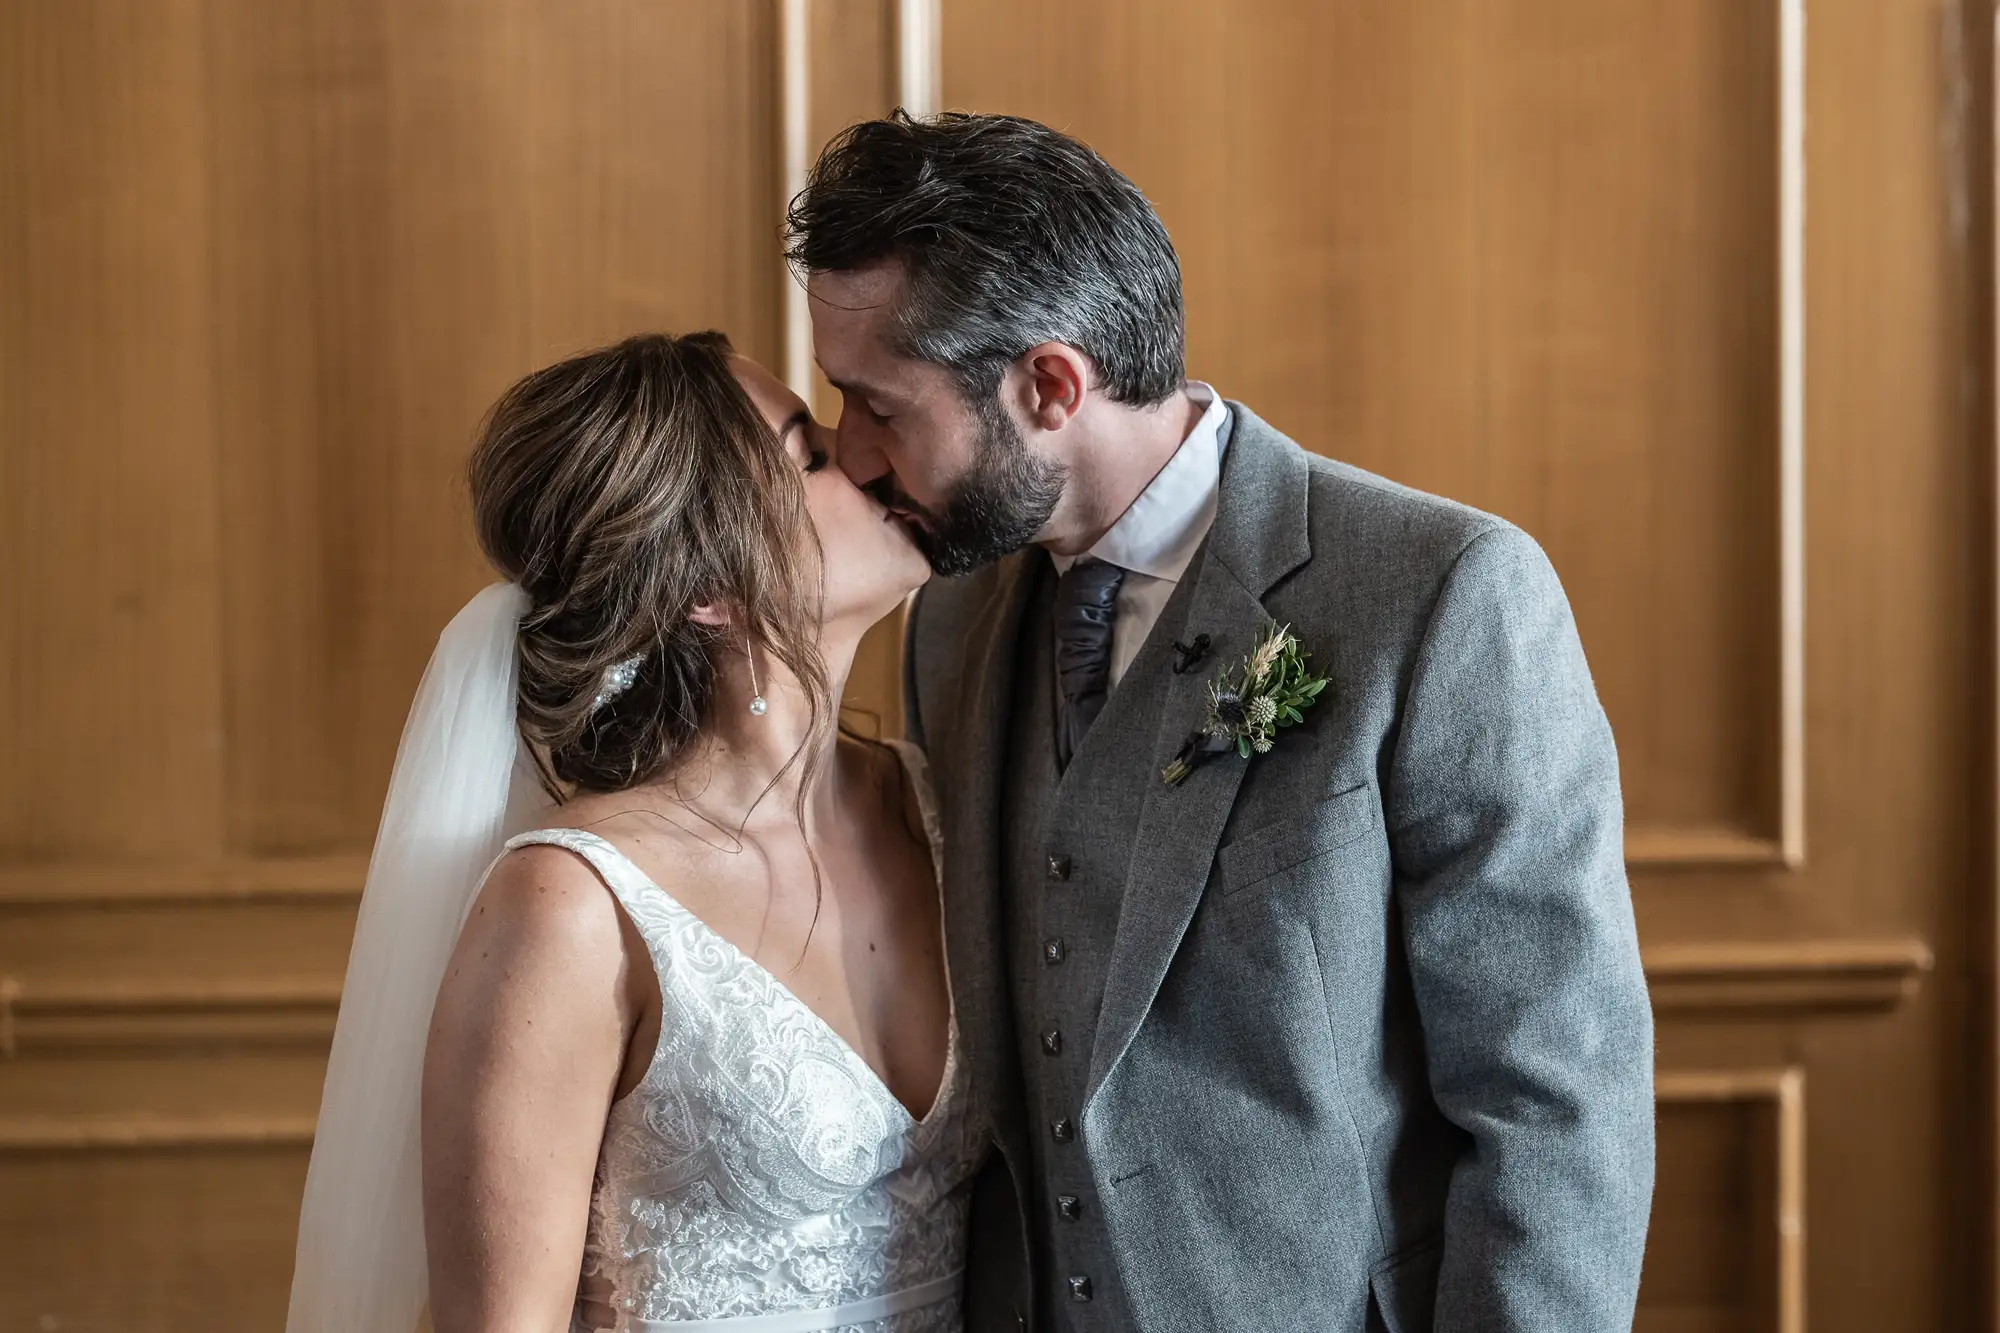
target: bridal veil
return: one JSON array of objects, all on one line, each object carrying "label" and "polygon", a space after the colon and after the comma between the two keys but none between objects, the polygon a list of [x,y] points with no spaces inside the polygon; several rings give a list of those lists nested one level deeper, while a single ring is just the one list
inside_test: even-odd
[{"label": "bridal veil", "polygon": [[419,1094],[428,1028],[440,983],[469,907],[491,861],[543,800],[516,728],[516,642],[528,598],[515,584],[495,584],[478,593],[442,631],[405,725],[371,858],[346,974],[302,1205],[287,1333],[408,1333],[423,1311],[428,1286],[421,1200]]}]

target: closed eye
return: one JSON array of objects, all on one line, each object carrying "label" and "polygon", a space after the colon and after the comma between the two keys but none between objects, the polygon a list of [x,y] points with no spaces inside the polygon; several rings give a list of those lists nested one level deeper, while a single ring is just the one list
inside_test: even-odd
[{"label": "closed eye", "polygon": [[779,434],[781,439],[789,443],[795,431],[805,455],[802,471],[809,475],[823,470],[828,461],[828,454],[811,443],[813,421],[808,411],[802,408],[788,419]]}]

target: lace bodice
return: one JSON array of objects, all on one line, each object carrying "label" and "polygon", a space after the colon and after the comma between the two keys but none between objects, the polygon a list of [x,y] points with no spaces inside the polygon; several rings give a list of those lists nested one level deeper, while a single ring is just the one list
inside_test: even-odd
[{"label": "lace bodice", "polygon": [[[622,1333],[739,1327],[750,1333],[838,1329],[864,1333],[957,1333],[970,1178],[984,1149],[970,1113],[954,1017],[941,1090],[926,1117],[917,1121],[858,1054],[772,974],[711,930],[605,840],[578,829],[544,829],[513,838],[509,849],[536,842],[564,847],[590,863],[618,899],[650,950],[661,994],[662,1027],[651,1065],[638,1087],[612,1106],[599,1156],[583,1270],[610,1283]],[[937,824],[920,751],[897,745],[919,795],[935,857]]]}]

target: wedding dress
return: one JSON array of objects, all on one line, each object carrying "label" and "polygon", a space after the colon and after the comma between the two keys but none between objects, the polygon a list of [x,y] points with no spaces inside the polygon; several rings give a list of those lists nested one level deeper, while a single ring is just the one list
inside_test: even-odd
[{"label": "wedding dress", "polygon": [[[615,1309],[619,1333],[957,1333],[971,1174],[985,1150],[953,1017],[941,1087],[923,1117],[911,1116],[859,1055],[771,974],[711,931],[607,843],[579,830],[544,829],[518,837],[545,801],[516,723],[518,626],[531,601],[517,585],[495,584],[479,592],[442,632],[405,726],[362,897],[300,1216],[287,1333],[402,1333],[417,1326],[429,1290],[421,1195],[420,1088],[430,1015],[461,925],[501,847],[543,842],[570,848],[596,870],[644,936],[662,993],[662,1032],[642,1083],[612,1106],[601,1146],[580,1276]],[[939,825],[921,751],[896,746],[914,787],[936,863]]]},{"label": "wedding dress", "polygon": [[[568,849],[590,865],[618,900],[649,948],[662,997],[661,1032],[649,1067],[639,1086],[612,1106],[597,1165],[582,1276],[608,1289],[619,1333],[957,1333],[970,1181],[985,1146],[970,1108],[955,1019],[950,1026],[945,1069],[934,1103],[920,1119],[907,1110],[863,1058],[770,972],[711,930],[608,842],[582,830],[551,828],[514,836],[507,848],[543,843]],[[937,819],[920,750],[896,745],[919,797],[935,860]]]}]

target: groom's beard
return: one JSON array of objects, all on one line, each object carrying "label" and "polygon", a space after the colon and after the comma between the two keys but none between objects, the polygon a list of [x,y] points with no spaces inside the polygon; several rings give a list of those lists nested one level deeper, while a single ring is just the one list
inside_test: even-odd
[{"label": "groom's beard", "polygon": [[980,434],[976,464],[941,508],[931,510],[903,494],[888,473],[866,487],[883,505],[918,516],[908,527],[914,540],[938,576],[959,577],[1002,558],[1030,544],[1047,523],[1062,493],[1067,471],[1060,465],[1032,454],[1016,425],[996,400],[977,406]]}]

